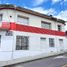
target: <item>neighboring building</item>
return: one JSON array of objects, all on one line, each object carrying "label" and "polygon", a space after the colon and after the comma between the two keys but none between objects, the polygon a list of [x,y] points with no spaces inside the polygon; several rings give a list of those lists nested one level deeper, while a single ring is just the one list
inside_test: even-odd
[{"label": "neighboring building", "polygon": [[[26,59],[21,61],[25,61],[27,59],[28,60],[44,57],[56,54],[61,53],[67,50],[66,39],[64,28],[65,24],[65,21],[64,21],[60,19],[55,18],[51,16],[46,16],[48,15],[41,14],[37,12],[32,11],[24,8],[13,6],[15,5],[0,5],[0,61],[7,61],[15,59],[22,58],[22,59],[26,58]],[[20,60],[19,61],[20,63]]]}]

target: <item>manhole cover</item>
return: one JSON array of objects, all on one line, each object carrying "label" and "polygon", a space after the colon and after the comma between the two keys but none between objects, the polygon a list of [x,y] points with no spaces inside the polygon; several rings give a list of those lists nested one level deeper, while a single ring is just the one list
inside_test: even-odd
[{"label": "manhole cover", "polygon": [[61,67],[67,67],[67,64],[66,64]]}]

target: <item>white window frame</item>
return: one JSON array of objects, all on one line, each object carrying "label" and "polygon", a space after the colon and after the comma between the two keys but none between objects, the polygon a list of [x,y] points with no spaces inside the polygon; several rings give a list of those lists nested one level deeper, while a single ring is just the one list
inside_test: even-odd
[{"label": "white window frame", "polygon": [[61,44],[63,44],[63,39],[59,39],[59,44],[62,46]]},{"label": "white window frame", "polygon": [[17,16],[17,23],[25,25],[28,25],[29,23],[29,18],[24,16],[18,15]]},{"label": "white window frame", "polygon": [[[27,36],[16,36],[16,50],[28,50],[29,46],[29,37]],[[25,39],[26,39],[26,40],[25,41]]]},{"label": "white window frame", "polygon": [[40,40],[40,46],[42,50],[45,50],[47,46],[46,39],[45,37],[41,37]]},{"label": "white window frame", "polygon": [[54,38],[49,38],[49,47],[54,47],[55,46],[55,42]]},{"label": "white window frame", "polygon": [[[45,22],[46,21],[41,21],[41,27],[45,29],[52,29],[51,28],[51,23]],[[47,25],[49,25],[49,28],[44,26]],[[44,24],[45,24],[46,25],[44,25]]]},{"label": "white window frame", "polygon": [[59,47],[61,51],[64,49],[64,45],[62,44],[64,44],[64,40],[63,39],[59,39]]},{"label": "white window frame", "polygon": [[62,31],[62,26],[60,25],[56,26],[58,27],[58,31]]},{"label": "white window frame", "polygon": [[3,17],[2,13],[1,15],[0,13],[0,23],[2,21]]}]

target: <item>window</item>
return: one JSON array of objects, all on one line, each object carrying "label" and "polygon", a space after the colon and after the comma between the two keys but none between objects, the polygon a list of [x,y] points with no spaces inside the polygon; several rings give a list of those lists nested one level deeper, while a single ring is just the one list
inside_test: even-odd
[{"label": "window", "polygon": [[54,38],[49,38],[49,45],[50,47],[54,47]]},{"label": "window", "polygon": [[61,25],[58,25],[58,31],[61,31],[62,30]]},{"label": "window", "polygon": [[41,42],[41,46],[42,44],[46,45],[46,38],[40,38]]},{"label": "window", "polygon": [[24,36],[16,36],[16,50],[27,50],[28,48],[28,37]]},{"label": "window", "polygon": [[25,25],[28,25],[29,20],[28,17],[18,16],[17,18],[17,22]]},{"label": "window", "polygon": [[47,23],[42,21],[41,24],[41,26],[42,28],[51,29],[51,23]]},{"label": "window", "polygon": [[41,48],[44,49],[47,47],[46,42],[46,38],[40,38],[41,44]]},{"label": "window", "polygon": [[63,39],[59,39],[59,48],[62,52],[63,48],[64,50]]},{"label": "window", "polygon": [[44,37],[40,38],[42,40],[46,40],[46,38],[42,38]]},{"label": "window", "polygon": [[63,39],[59,39],[59,43],[62,47],[63,43]]},{"label": "window", "polygon": [[2,21],[2,14],[0,14],[0,21]]},{"label": "window", "polygon": [[42,49],[46,49],[47,47],[46,38],[40,38],[40,48]]}]

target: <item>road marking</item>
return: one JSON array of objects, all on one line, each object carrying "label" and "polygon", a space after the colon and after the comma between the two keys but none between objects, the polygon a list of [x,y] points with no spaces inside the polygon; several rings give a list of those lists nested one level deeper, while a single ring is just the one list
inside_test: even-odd
[{"label": "road marking", "polygon": [[54,57],[54,59],[59,58],[67,58],[66,56],[58,56]]},{"label": "road marking", "polygon": [[61,67],[67,67],[67,64],[66,64]]}]

